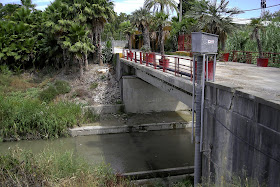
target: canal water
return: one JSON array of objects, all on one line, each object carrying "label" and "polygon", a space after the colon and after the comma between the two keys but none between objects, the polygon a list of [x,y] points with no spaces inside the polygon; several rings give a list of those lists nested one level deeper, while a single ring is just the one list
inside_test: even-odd
[{"label": "canal water", "polygon": [[73,150],[75,155],[82,157],[91,164],[96,165],[103,163],[110,164],[114,171],[120,173],[142,171],[188,166],[194,166],[194,144],[191,144],[191,129],[179,129],[177,130],[154,131],[138,133],[127,133],[117,134],[99,135],[83,136],[71,138],[61,138],[53,140],[39,140],[25,141],[0,143],[0,153],[3,154],[9,150],[18,147],[22,149],[30,150],[36,154],[47,148],[50,148],[57,151]]}]

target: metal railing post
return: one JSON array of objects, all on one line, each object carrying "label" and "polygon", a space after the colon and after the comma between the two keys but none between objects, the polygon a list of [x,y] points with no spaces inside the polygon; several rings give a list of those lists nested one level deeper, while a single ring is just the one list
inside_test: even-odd
[{"label": "metal railing post", "polygon": [[140,52],[140,64],[142,64],[142,52]]},{"label": "metal railing post", "polygon": [[128,50],[126,50],[126,53],[127,59],[128,61],[129,53],[128,55]]},{"label": "metal railing post", "polygon": [[157,65],[156,62],[155,53],[152,53],[153,59],[154,70],[155,68],[156,70]]},{"label": "metal railing post", "polygon": [[137,52],[135,52],[135,63],[137,63]]},{"label": "metal railing post", "polygon": [[148,66],[148,53],[146,53],[146,66]]}]

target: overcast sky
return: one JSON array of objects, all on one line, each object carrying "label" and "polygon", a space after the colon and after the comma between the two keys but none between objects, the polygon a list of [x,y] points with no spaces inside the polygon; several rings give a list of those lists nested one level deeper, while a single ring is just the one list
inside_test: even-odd
[{"label": "overcast sky", "polygon": [[[114,8],[117,13],[123,12],[128,14],[141,7],[143,7],[144,1],[145,0],[113,0],[115,6]],[[261,0],[229,0],[229,7],[237,7],[241,10],[246,10],[250,9],[259,8]],[[33,0],[32,2],[37,5],[37,9],[43,10],[54,0]],[[238,15],[237,17],[242,18],[246,18],[259,17],[261,11],[259,10],[255,10],[257,11],[249,11],[243,14]],[[267,6],[275,5],[276,4],[280,4],[280,0],[266,0],[267,4]],[[9,3],[20,3],[20,0],[0,0],[0,2],[4,4]],[[277,11],[280,9],[280,5],[276,7],[271,8],[267,9],[273,12]],[[221,0],[217,0],[218,3]],[[174,1],[179,2],[179,0]]]}]

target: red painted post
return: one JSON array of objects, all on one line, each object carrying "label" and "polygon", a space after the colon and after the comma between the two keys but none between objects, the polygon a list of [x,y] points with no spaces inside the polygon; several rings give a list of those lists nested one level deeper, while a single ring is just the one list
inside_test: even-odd
[{"label": "red painted post", "polygon": [[127,61],[128,59],[128,55],[129,57],[128,51],[127,49],[126,51]]},{"label": "red painted post", "polygon": [[155,57],[155,53],[151,53],[154,55],[152,55],[153,57],[153,62],[154,68],[155,70],[157,66]]},{"label": "red painted post", "polygon": [[140,52],[140,64],[142,64],[142,52]]},{"label": "red painted post", "polygon": [[163,72],[167,71],[166,70],[165,57],[163,55],[161,59],[162,60]]},{"label": "red painted post", "polygon": [[146,53],[146,66],[148,66],[148,53]]},{"label": "red painted post", "polygon": [[135,63],[137,63],[137,57],[136,59],[137,55],[137,52],[135,52]]}]

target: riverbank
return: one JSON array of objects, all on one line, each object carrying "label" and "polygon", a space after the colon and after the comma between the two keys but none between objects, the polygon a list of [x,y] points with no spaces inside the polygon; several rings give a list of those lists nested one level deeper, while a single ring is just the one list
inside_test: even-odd
[{"label": "riverbank", "polygon": [[96,167],[91,166],[82,159],[73,156],[73,151],[67,151],[62,153],[49,149],[46,150],[36,155],[31,152],[19,149],[15,149],[4,155],[0,155],[0,186],[74,186],[135,186],[127,179],[121,178],[114,174],[108,165],[102,164]]},{"label": "riverbank", "polygon": [[35,71],[17,72],[13,72],[4,65],[0,65],[0,141],[12,141],[36,139],[45,139],[63,137],[68,136],[68,129],[76,126],[80,126],[85,123],[90,123],[95,122],[99,116],[90,110],[81,110],[85,106],[92,106],[100,104],[115,104],[120,101],[118,100],[119,96],[116,82],[109,65],[101,66],[91,64],[88,71],[84,74],[83,81],[79,79],[75,71],[69,75],[64,74],[64,72],[47,69],[44,69],[39,72]]}]

